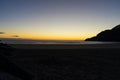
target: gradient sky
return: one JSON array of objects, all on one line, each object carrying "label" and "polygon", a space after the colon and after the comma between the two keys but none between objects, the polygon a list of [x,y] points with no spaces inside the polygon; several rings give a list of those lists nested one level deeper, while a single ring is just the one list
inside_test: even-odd
[{"label": "gradient sky", "polygon": [[54,40],[83,40],[89,37],[95,36],[95,35],[101,31],[106,29],[110,29],[115,26],[119,24],[120,18],[120,0],[0,0],[0,32],[5,32],[5,34],[0,34],[0,37],[3,38],[12,38],[16,37],[14,35],[21,38],[34,39]]}]

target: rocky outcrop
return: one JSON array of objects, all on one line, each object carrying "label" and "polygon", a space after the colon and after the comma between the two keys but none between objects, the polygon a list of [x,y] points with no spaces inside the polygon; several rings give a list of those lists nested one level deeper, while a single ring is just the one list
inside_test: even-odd
[{"label": "rocky outcrop", "polygon": [[120,42],[120,25],[117,25],[117,26],[109,30],[106,30],[101,32],[95,36],[91,38],[86,39],[85,41],[115,41]]}]

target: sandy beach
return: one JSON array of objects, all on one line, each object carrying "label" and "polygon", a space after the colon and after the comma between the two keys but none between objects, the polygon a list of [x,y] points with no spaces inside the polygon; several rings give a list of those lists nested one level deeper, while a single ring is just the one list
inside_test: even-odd
[{"label": "sandy beach", "polygon": [[111,49],[109,48],[114,49],[119,49],[120,47],[120,43],[112,43],[114,44],[110,43],[112,44],[11,44],[12,47],[19,49]]},{"label": "sandy beach", "polygon": [[120,45],[118,44],[113,44],[101,45],[103,44],[95,45],[33,45],[27,44],[21,45],[23,44],[15,45],[10,45],[15,48],[16,48],[15,50],[12,54],[13,56],[8,58],[10,59],[10,60],[20,67],[28,72],[34,76],[33,80],[119,80],[120,78],[119,74],[120,72],[120,67],[119,69],[120,61]]}]

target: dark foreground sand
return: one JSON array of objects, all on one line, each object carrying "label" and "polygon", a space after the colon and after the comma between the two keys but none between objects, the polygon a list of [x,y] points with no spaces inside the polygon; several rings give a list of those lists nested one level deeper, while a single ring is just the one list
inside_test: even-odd
[{"label": "dark foreground sand", "polygon": [[17,48],[13,53],[14,56],[13,57],[9,57],[10,60],[21,67],[22,68],[29,72],[30,74],[34,75],[34,79],[32,80],[120,80],[120,45],[118,44],[108,44],[104,45],[101,44],[97,45],[10,45],[12,46],[16,48]]}]

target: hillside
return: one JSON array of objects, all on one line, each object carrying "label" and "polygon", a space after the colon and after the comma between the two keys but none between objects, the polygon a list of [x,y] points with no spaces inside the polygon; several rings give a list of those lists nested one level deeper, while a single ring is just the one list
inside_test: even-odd
[{"label": "hillside", "polygon": [[119,42],[120,40],[120,25],[118,25],[113,28],[109,30],[105,30],[99,33],[95,36],[91,38],[88,38],[84,41],[115,41]]}]

